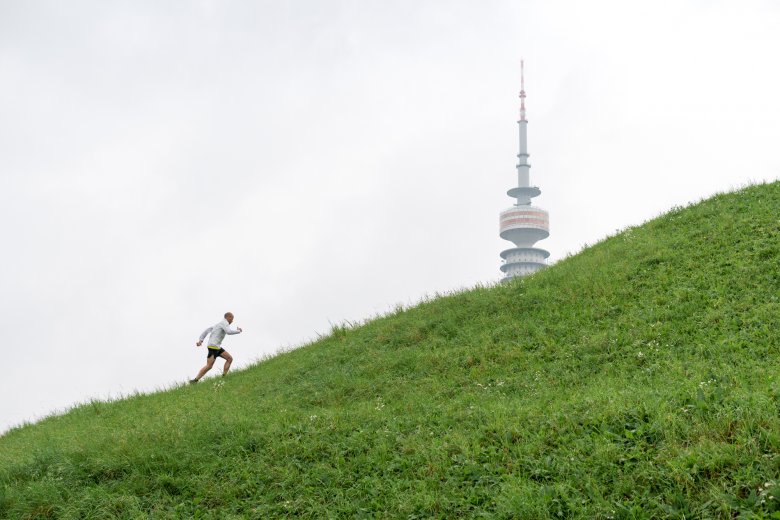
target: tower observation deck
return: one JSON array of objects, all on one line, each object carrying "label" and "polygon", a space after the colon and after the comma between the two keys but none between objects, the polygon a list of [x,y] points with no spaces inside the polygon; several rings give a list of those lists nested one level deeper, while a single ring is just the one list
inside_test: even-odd
[{"label": "tower observation deck", "polygon": [[540,195],[541,191],[538,187],[531,185],[529,176],[530,166],[528,162],[529,155],[527,149],[527,122],[525,108],[525,100],[523,63],[521,60],[521,78],[519,130],[519,148],[517,169],[518,177],[518,186],[508,190],[507,195],[517,200],[514,205],[500,213],[500,237],[514,243],[515,247],[505,250],[501,254],[503,261],[500,270],[506,274],[502,281],[508,281],[515,277],[529,275],[544,267],[550,252],[533,246],[536,242],[549,237],[549,216],[547,211],[531,204],[531,199]]}]

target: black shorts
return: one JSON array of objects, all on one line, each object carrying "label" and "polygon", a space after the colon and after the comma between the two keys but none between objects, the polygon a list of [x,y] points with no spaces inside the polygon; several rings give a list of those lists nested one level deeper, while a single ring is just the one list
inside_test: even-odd
[{"label": "black shorts", "polygon": [[207,350],[207,359],[213,356],[215,359],[221,355],[221,354],[226,351],[222,348],[216,348],[208,347]]}]

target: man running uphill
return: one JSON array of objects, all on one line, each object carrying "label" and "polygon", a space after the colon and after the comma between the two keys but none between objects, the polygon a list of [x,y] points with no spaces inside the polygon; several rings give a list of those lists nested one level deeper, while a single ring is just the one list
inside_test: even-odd
[{"label": "man running uphill", "polygon": [[207,360],[206,365],[202,368],[194,379],[190,380],[190,383],[196,383],[212,368],[217,357],[223,357],[225,361],[223,372],[223,376],[227,374],[233,359],[231,355],[221,347],[221,343],[226,335],[240,334],[242,330],[239,326],[234,330],[228,326],[233,322],[234,317],[232,313],[228,312],[224,314],[224,319],[212,327],[207,328],[200,336],[195,346],[201,346],[206,335],[210,334],[207,346]]}]

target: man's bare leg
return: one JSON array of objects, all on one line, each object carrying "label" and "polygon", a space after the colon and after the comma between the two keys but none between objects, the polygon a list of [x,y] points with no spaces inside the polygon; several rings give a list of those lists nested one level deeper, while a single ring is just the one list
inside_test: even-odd
[{"label": "man's bare leg", "polygon": [[215,357],[209,357],[208,356],[206,365],[200,370],[198,374],[193,381],[197,382],[198,381],[212,368],[216,359]]},{"label": "man's bare leg", "polygon": [[223,372],[223,376],[227,374],[233,360],[232,356],[226,351],[225,351],[220,354],[220,357],[222,357],[226,360],[224,366]]}]

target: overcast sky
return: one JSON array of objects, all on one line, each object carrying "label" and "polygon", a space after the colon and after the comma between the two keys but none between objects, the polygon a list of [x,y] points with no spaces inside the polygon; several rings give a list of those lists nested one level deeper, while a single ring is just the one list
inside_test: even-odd
[{"label": "overcast sky", "polygon": [[282,348],[300,345],[346,320],[362,320],[429,295],[499,281],[500,251],[512,246],[498,237],[498,213],[513,203],[504,193],[516,183],[517,116],[521,58],[525,60],[531,179],[543,192],[534,202],[550,212],[551,236],[537,245],[550,250],[552,263],[621,229],[717,192],[780,177],[780,67],[780,3],[773,0],[550,1],[490,0],[67,1],[0,0],[0,229],[4,247],[0,265],[0,317],[5,365],[0,380],[0,430],[88,400],[159,388],[192,378],[205,360],[204,350],[193,347],[199,333],[230,309],[245,332],[224,341],[239,367]]}]

